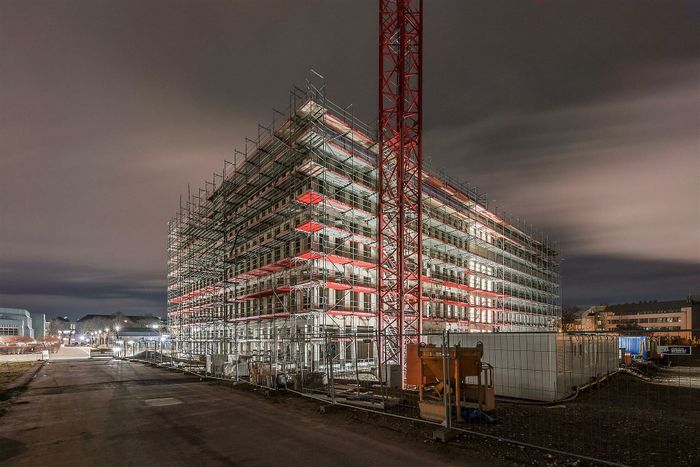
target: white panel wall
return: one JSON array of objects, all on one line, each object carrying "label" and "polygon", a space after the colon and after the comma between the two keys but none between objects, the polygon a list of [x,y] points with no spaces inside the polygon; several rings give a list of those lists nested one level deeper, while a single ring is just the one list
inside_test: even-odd
[{"label": "white panel wall", "polygon": [[[496,395],[500,396],[543,401],[553,401],[567,396],[575,392],[575,386],[587,383],[593,379],[598,378],[617,370],[617,356],[616,341],[608,336],[571,336],[561,333],[462,333],[449,335],[451,347],[457,344],[467,347],[475,347],[478,341],[484,344],[483,362],[490,363],[494,368],[494,381]],[[442,345],[442,336],[428,336],[428,342],[437,345]]]},{"label": "white panel wall", "polygon": [[557,353],[561,356],[558,361],[557,376],[557,386],[558,398],[563,398],[575,392],[577,386],[581,386],[590,383],[616,371],[619,367],[618,346],[617,336],[611,335],[597,335],[593,334],[583,335],[573,335],[561,333],[557,337]]}]

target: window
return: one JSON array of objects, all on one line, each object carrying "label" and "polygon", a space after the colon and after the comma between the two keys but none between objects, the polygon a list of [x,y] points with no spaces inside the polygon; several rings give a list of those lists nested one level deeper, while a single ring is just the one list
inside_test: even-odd
[{"label": "window", "polygon": [[335,290],[335,307],[340,309],[344,308],[345,294],[343,291],[339,290]]},{"label": "window", "polygon": [[19,329],[16,327],[2,326],[4,327],[0,327],[0,336],[18,336],[19,334]]},{"label": "window", "polygon": [[368,293],[364,293],[364,311],[372,311],[371,308],[372,308],[371,303],[372,296]]},{"label": "window", "polygon": [[359,302],[359,293],[357,292],[351,292],[350,297],[350,305],[351,309],[356,310],[358,306]]}]

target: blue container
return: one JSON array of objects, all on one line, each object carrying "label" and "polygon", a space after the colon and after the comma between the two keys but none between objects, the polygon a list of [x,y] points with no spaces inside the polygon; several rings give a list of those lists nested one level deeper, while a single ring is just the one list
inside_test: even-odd
[{"label": "blue container", "polygon": [[619,347],[624,348],[626,352],[628,352],[634,356],[640,357],[646,360],[647,358],[647,344],[646,337],[642,336],[619,336]]}]

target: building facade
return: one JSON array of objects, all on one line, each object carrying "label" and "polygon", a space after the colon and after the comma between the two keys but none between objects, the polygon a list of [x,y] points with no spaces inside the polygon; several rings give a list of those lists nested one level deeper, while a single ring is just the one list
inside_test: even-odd
[{"label": "building facade", "polygon": [[[0,308],[0,337],[23,337],[35,339],[34,320],[32,315],[28,310],[11,308]],[[44,320],[43,315],[37,315],[43,323]],[[43,335],[37,337],[43,337]]]},{"label": "building facade", "polygon": [[[370,362],[376,357],[377,309],[377,146],[374,131],[313,90],[292,92],[289,113],[262,130],[257,139],[194,194],[190,194],[168,226],[168,311],[171,333],[181,355],[228,354],[240,359],[293,353],[289,346],[280,349],[276,343],[299,335],[312,336],[353,334],[363,336],[362,345],[339,352],[343,361]],[[437,332],[444,330],[501,332],[557,329],[561,315],[557,248],[545,237],[490,209],[484,196],[474,188],[437,171],[423,169],[423,262],[422,331]],[[325,359],[322,344],[311,342],[300,351],[303,364],[313,368]]]},{"label": "building facade", "polygon": [[46,318],[45,314],[41,313],[31,313],[32,321],[32,325],[34,333],[34,339],[41,340],[47,336],[47,327]]},{"label": "building facade", "polygon": [[647,331],[655,332],[655,335],[700,339],[700,320],[700,300],[695,296],[689,295],[685,300],[665,301],[653,301],[634,303],[603,305],[596,305],[586,310],[574,325],[573,330],[582,331],[606,331],[610,332]]}]

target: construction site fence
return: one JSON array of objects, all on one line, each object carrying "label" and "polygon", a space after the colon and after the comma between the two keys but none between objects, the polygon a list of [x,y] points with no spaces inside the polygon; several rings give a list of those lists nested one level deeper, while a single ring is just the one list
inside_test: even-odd
[{"label": "construction site fence", "polygon": [[[550,456],[569,456],[595,464],[644,465],[700,465],[700,454],[697,448],[700,416],[700,329],[652,331],[635,329],[606,332],[427,333],[405,338],[409,343],[403,367],[394,362],[380,363],[382,343],[387,336],[363,333],[301,333],[268,341],[262,349],[243,355],[185,355],[178,352],[178,343],[169,340],[134,342],[119,355],[212,378],[276,390],[290,391],[325,402],[396,417],[396,423],[422,421],[425,432],[443,438],[461,434],[514,443],[524,449],[537,449],[546,461]],[[456,379],[455,354],[479,348],[481,355],[476,375],[467,363],[460,366],[470,374]],[[417,348],[432,358],[421,363]]]}]

